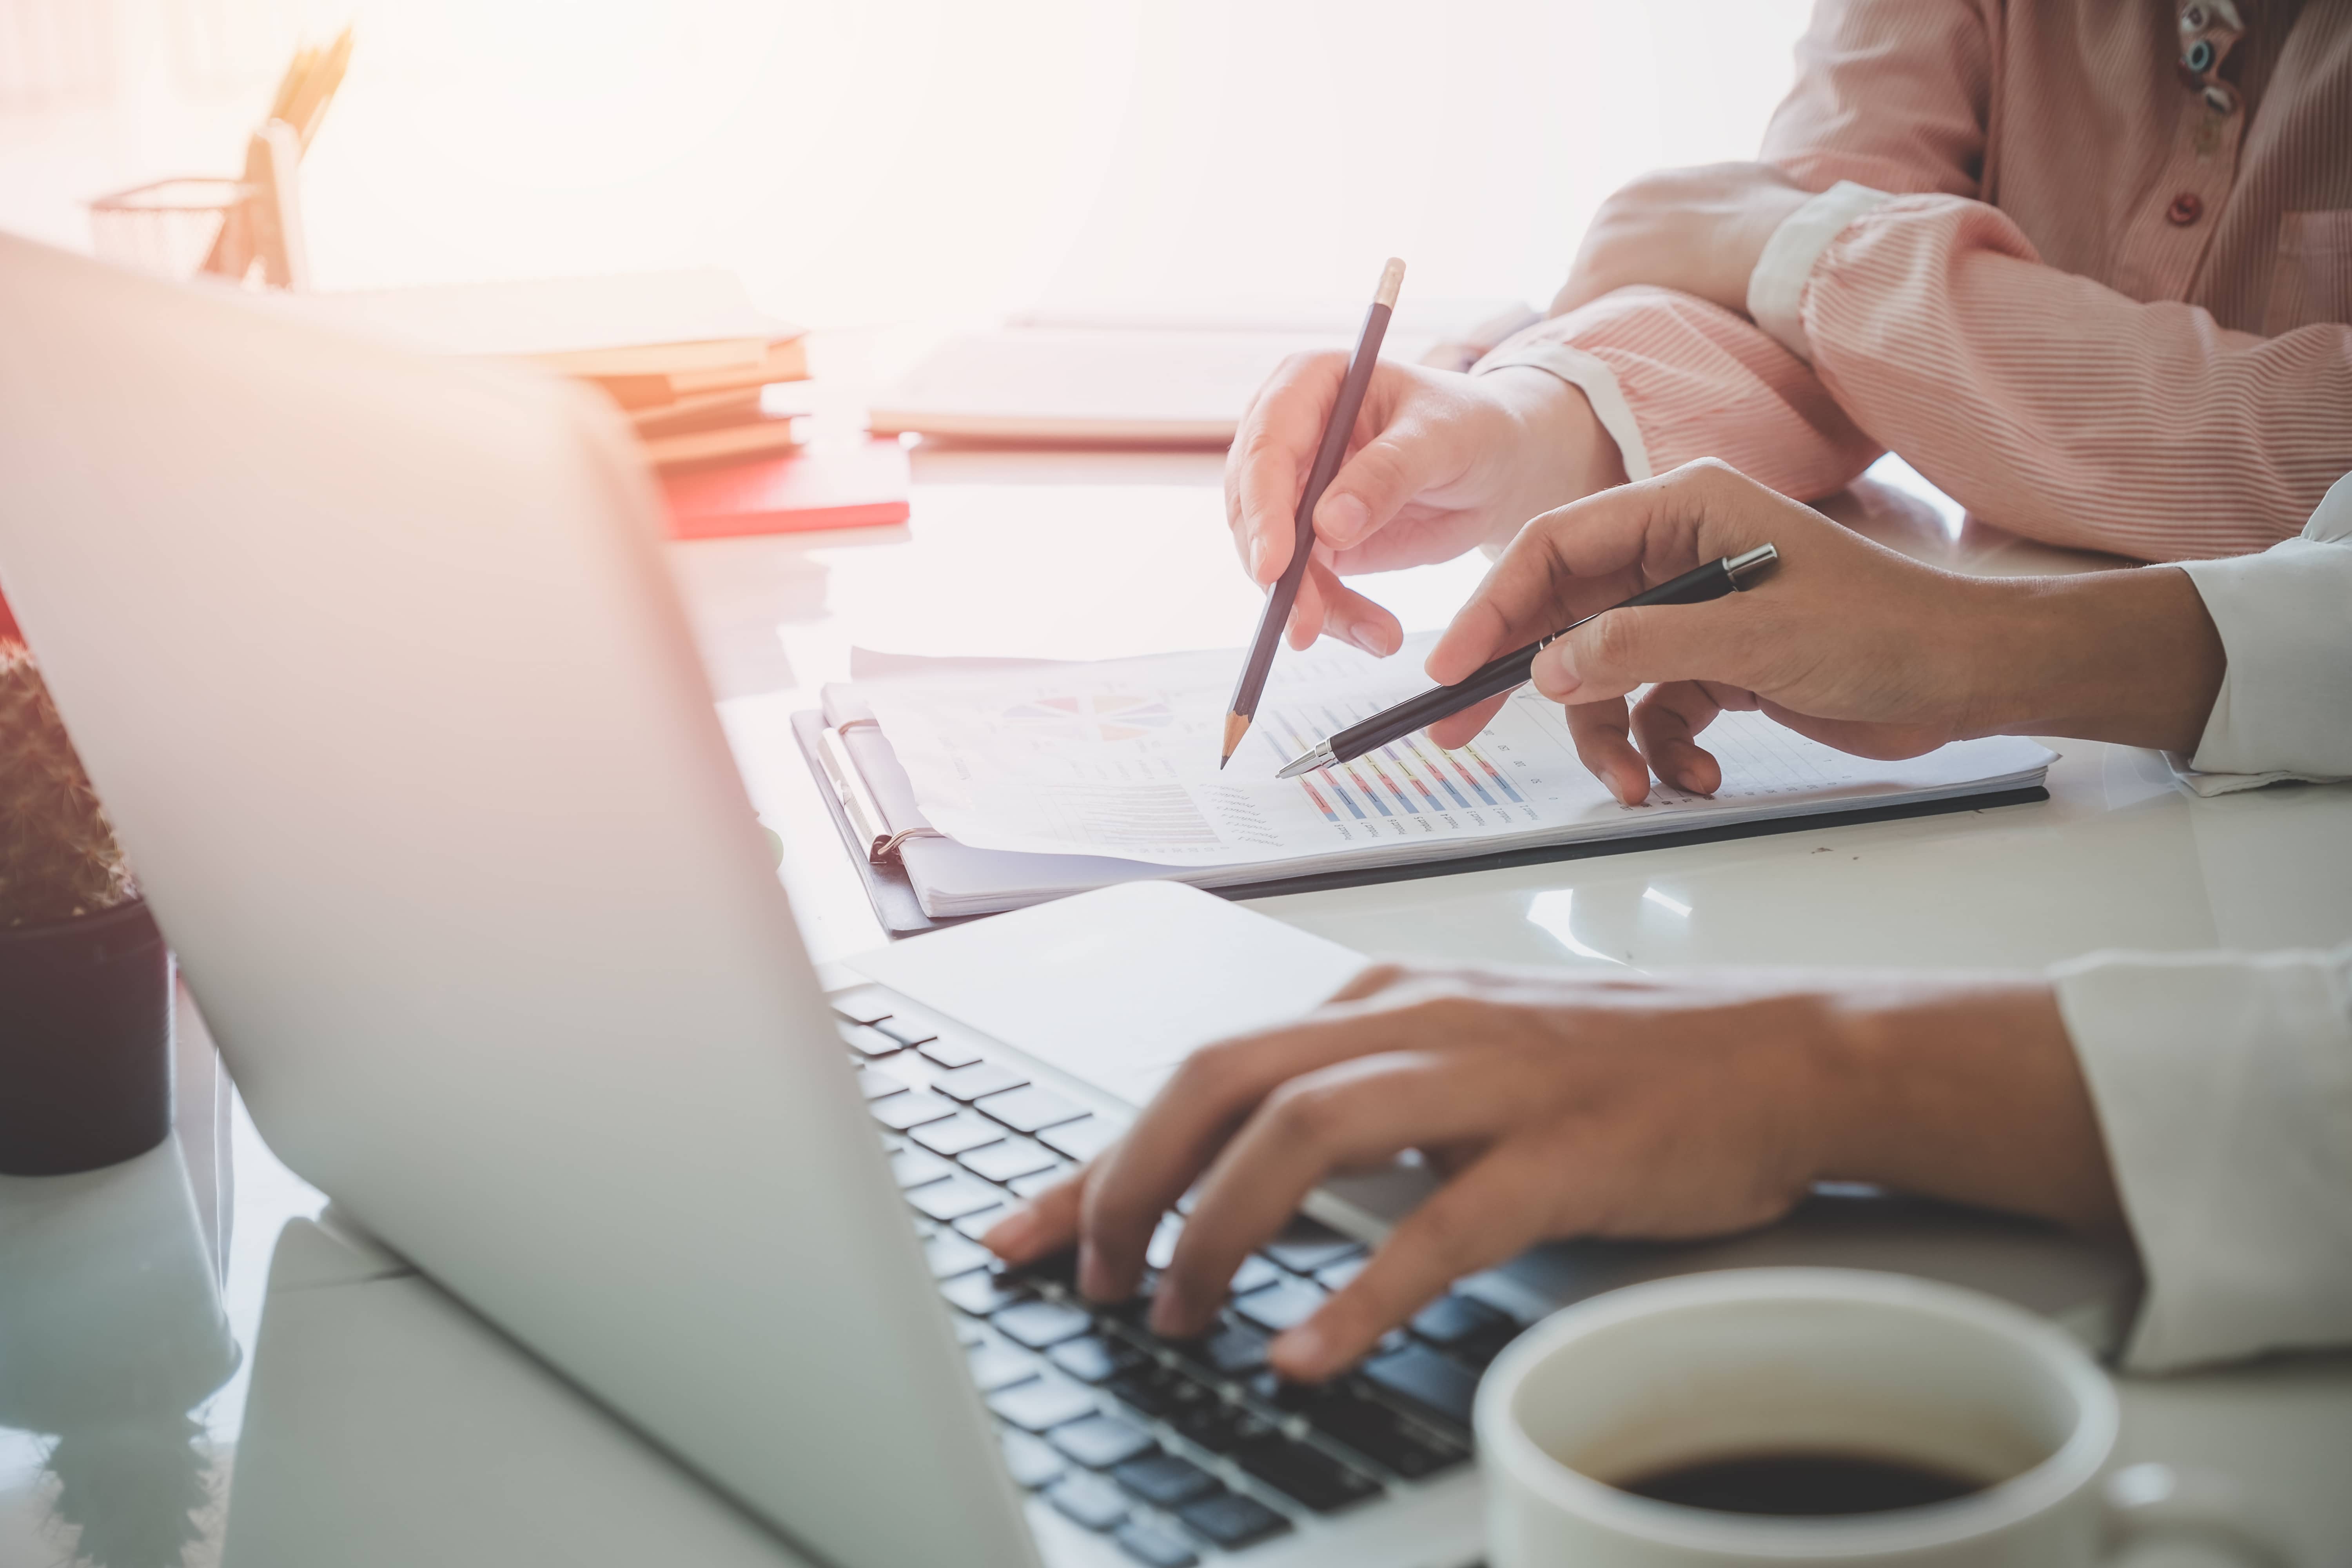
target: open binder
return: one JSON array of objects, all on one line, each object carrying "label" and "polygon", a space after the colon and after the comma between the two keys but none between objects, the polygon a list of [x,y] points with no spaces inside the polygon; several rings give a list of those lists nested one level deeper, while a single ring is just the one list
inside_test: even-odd
[{"label": "open binder", "polygon": [[[1337,869],[1307,864],[1190,867],[1082,855],[1041,854],[976,847],[943,835],[924,817],[910,779],[855,685],[825,687],[824,710],[793,714],[792,731],[884,927],[899,936],[1127,880],[1175,879],[1234,898],[1311,890],[1569,859],[1871,821],[2029,804],[2048,799],[2037,768],[2026,778],[2005,776],[1932,799],[1908,798],[1829,809],[1801,809],[1733,821],[1706,821],[1603,837],[1478,849],[1440,858]],[[861,653],[856,675],[863,679],[940,667],[940,661],[888,659]]]}]

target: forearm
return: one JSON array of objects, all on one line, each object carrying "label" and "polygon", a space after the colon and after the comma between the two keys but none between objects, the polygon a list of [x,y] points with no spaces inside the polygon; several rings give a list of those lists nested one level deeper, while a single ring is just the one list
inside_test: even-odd
[{"label": "forearm", "polygon": [[1895,197],[1840,229],[1807,268],[1791,342],[1854,421],[1981,519],[2035,539],[2156,560],[2185,560],[2258,550],[2294,532],[2330,482],[2352,465],[2352,426],[2322,414],[2352,402],[2352,326],[2318,322],[2269,338],[2221,329],[2205,310],[2173,301],[2138,301],[2095,281],[2042,264],[2017,225],[1994,206],[1945,196]]},{"label": "forearm", "polygon": [[1843,982],[1822,998],[1821,1178],[1853,1181],[2093,1228],[2118,1223],[2123,1215],[2092,1099],[2050,984],[2037,977],[1912,977]]},{"label": "forearm", "polygon": [[1972,587],[1973,603],[1962,607],[1971,684],[1959,732],[2055,735],[2194,753],[2225,673],[2223,642],[2188,574],[2167,566],[2068,576],[1988,581]]}]

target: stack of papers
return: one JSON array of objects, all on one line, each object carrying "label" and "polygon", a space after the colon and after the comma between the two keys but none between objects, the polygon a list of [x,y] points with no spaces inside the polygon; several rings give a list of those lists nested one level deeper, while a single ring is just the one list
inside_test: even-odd
[{"label": "stack of papers", "polygon": [[883,744],[850,748],[890,829],[909,833],[898,851],[925,912],[937,917],[1003,909],[1147,875],[1230,887],[1843,811],[1951,800],[2040,785],[2053,753],[2030,739],[1993,738],[1956,743],[1916,759],[1888,763],[1848,757],[1750,713],[1725,714],[1702,738],[1723,764],[1723,787],[1703,797],[1657,784],[1643,806],[1622,806],[1577,759],[1560,709],[1523,688],[1470,745],[1447,752],[1417,734],[1356,761],[1286,782],[1272,775],[1323,736],[1427,687],[1420,664],[1434,635],[1423,635],[1385,661],[1331,642],[1278,660],[1254,728],[1226,770],[1216,766],[1223,714],[1240,654],[1224,650],[1099,663],[936,671],[828,689],[825,718]]}]

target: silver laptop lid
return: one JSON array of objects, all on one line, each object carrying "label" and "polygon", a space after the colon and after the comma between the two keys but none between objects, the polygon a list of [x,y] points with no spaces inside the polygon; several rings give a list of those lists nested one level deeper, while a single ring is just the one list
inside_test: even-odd
[{"label": "silver laptop lid", "polygon": [[66,721],[260,1127],[287,1162],[418,1265],[803,1547],[839,1564],[1031,1563],[1034,1554],[723,741],[658,551],[652,493],[609,415],[562,384],[415,360],[286,320],[236,297],[173,287],[0,237],[0,581],[39,655]]}]

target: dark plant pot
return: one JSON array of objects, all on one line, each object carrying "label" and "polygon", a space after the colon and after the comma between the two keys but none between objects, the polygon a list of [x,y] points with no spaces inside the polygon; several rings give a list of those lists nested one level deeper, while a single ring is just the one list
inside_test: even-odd
[{"label": "dark plant pot", "polygon": [[45,925],[0,929],[0,1173],[21,1175],[57,1174],[110,1165],[144,1152],[164,1140],[172,1126],[171,991],[168,951],[143,900],[110,910]]}]

